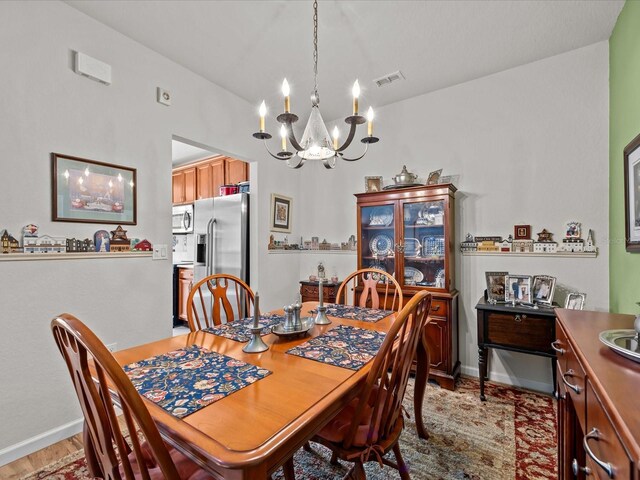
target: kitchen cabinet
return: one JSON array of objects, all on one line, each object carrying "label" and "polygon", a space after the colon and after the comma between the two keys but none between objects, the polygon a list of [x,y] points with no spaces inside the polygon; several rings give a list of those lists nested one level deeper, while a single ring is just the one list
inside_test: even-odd
[{"label": "kitchen cabinet", "polygon": [[194,276],[192,268],[180,268],[178,278],[178,317],[180,320],[187,321],[187,299],[193,285],[193,280]]},{"label": "kitchen cabinet", "polygon": [[179,204],[192,203],[197,200],[219,196],[219,190],[222,185],[240,183],[249,179],[249,164],[233,158],[219,156],[206,159],[187,166],[177,168],[173,170],[172,181],[172,196],[173,204]]},{"label": "kitchen cabinet", "polygon": [[456,189],[452,184],[443,185],[421,186],[367,193],[357,194],[358,268],[377,268],[393,274],[401,285],[405,302],[420,290],[427,290],[432,294],[431,321],[425,328],[430,350],[430,378],[445,388],[453,390],[460,371],[458,348],[458,292],[454,287],[455,258],[454,239],[454,201]]},{"label": "kitchen cabinet", "polygon": [[556,329],[557,336],[552,346],[557,353],[557,376],[556,387],[558,402],[557,429],[558,435],[558,478],[562,480],[569,479],[603,479],[638,480],[640,476],[640,417],[638,413],[637,402],[640,383],[640,364],[619,355],[598,341],[599,333],[606,330],[633,330],[634,317],[630,315],[562,309],[556,309],[557,320]]},{"label": "kitchen cabinet", "polygon": [[174,170],[172,177],[172,198],[173,204],[179,204],[192,203],[196,197],[195,187],[196,177],[196,171],[195,167],[190,167],[178,170]]}]

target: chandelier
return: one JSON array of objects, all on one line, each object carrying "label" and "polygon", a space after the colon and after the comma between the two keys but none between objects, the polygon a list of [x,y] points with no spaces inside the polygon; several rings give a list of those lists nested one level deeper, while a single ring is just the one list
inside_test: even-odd
[{"label": "chandelier", "polygon": [[[336,125],[331,138],[320,113],[317,77],[318,71],[318,10],[317,0],[313,4],[314,17],[313,15],[314,30],[313,39],[314,87],[311,97],[311,113],[300,142],[297,140],[293,131],[293,124],[298,121],[298,116],[290,112],[290,87],[285,77],[282,86],[282,92],[284,96],[284,112],[277,116],[277,120],[280,124],[281,150],[274,154],[268,148],[267,141],[273,136],[265,131],[266,106],[264,100],[259,108],[260,122],[259,132],[254,133],[253,137],[264,141],[267,152],[276,159],[285,161],[290,168],[299,168],[308,160],[320,160],[327,169],[335,168],[337,158],[341,158],[346,161],[356,161],[364,157],[367,152],[369,144],[376,143],[379,139],[373,136],[373,110],[370,106],[366,118],[358,114],[358,100],[360,89],[357,79],[354,83],[352,91],[353,97],[353,114],[345,118],[345,122],[349,125],[349,132],[345,141],[341,146],[338,141],[340,134]],[[349,147],[354,138],[357,126],[368,122],[367,136],[360,140],[366,146],[363,154],[357,157],[351,158],[344,157],[343,151]],[[288,151],[289,144],[294,151]]]}]

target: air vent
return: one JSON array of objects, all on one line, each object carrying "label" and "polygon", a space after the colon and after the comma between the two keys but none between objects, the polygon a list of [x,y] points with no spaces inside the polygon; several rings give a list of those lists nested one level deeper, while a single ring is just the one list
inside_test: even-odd
[{"label": "air vent", "polygon": [[406,79],[401,71],[397,71],[392,73],[388,74],[376,79],[374,79],[374,83],[379,87],[387,86],[393,82]]}]

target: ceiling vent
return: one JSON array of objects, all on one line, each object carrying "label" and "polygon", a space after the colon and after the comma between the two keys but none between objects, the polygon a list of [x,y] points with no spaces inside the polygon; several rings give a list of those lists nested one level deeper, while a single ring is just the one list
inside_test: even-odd
[{"label": "ceiling vent", "polygon": [[374,83],[379,87],[383,87],[388,85],[396,81],[400,80],[404,80],[405,78],[402,72],[398,70],[398,71],[385,75],[376,79],[374,79]]}]

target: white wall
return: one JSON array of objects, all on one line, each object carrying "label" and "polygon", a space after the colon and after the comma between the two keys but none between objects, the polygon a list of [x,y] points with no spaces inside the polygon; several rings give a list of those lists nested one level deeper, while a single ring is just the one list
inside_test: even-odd
[{"label": "white wall", "polygon": [[[475,306],[485,287],[484,272],[492,270],[523,274],[551,274],[568,289],[587,293],[587,308],[607,310],[608,306],[608,247],[604,242],[608,228],[608,44],[600,43],[408,100],[376,109],[375,132],[382,140],[371,147],[365,158],[353,164],[342,162],[331,172],[318,165],[303,168],[304,196],[299,200],[300,209],[311,209],[321,203],[322,207],[302,220],[301,231],[305,238],[315,235],[346,239],[356,228],[356,211],[354,193],[364,191],[364,175],[383,175],[387,185],[404,164],[424,180],[430,171],[443,168],[443,175],[458,175],[456,245],[469,232],[475,235],[508,235],[518,223],[531,224],[534,233],[546,228],[561,240],[565,223],[571,219],[581,221],[584,229],[594,228],[600,251],[597,259],[514,258],[494,257],[457,257],[456,285],[460,292],[460,360],[466,373],[477,375],[477,343]],[[548,360],[520,354],[495,351],[490,360],[491,378],[545,390],[551,390],[551,368]],[[308,266],[304,264],[300,277],[308,276]],[[348,258],[336,257],[335,261],[348,262]],[[402,83],[388,88],[402,88]]]},{"label": "white wall", "polygon": [[[251,135],[257,126],[256,107],[60,2],[0,2],[0,60],[4,66],[0,96],[0,140],[3,150],[0,180],[0,226],[17,235],[24,224],[37,223],[42,233],[85,238],[97,230],[114,226],[51,222],[51,151],[135,167],[138,174],[138,224],[127,228],[130,235],[171,246],[171,142],[173,134],[252,163],[252,232],[254,236],[252,284],[262,292],[265,308],[281,305],[290,297],[282,285],[297,285],[299,274],[298,260],[266,257],[270,192],[298,196],[298,174],[272,162]],[[117,343],[120,349],[171,335],[171,261],[142,259],[0,262],[3,284],[0,288],[0,366],[0,465],[78,430],[81,415],[68,375],[50,333],[49,322],[57,313],[71,312],[88,324],[107,343]],[[105,86],[75,74],[71,68],[71,50],[81,51],[113,66],[113,85]],[[157,85],[171,90],[174,106],[164,107],[155,102]],[[268,272],[278,271],[277,282]]]}]

